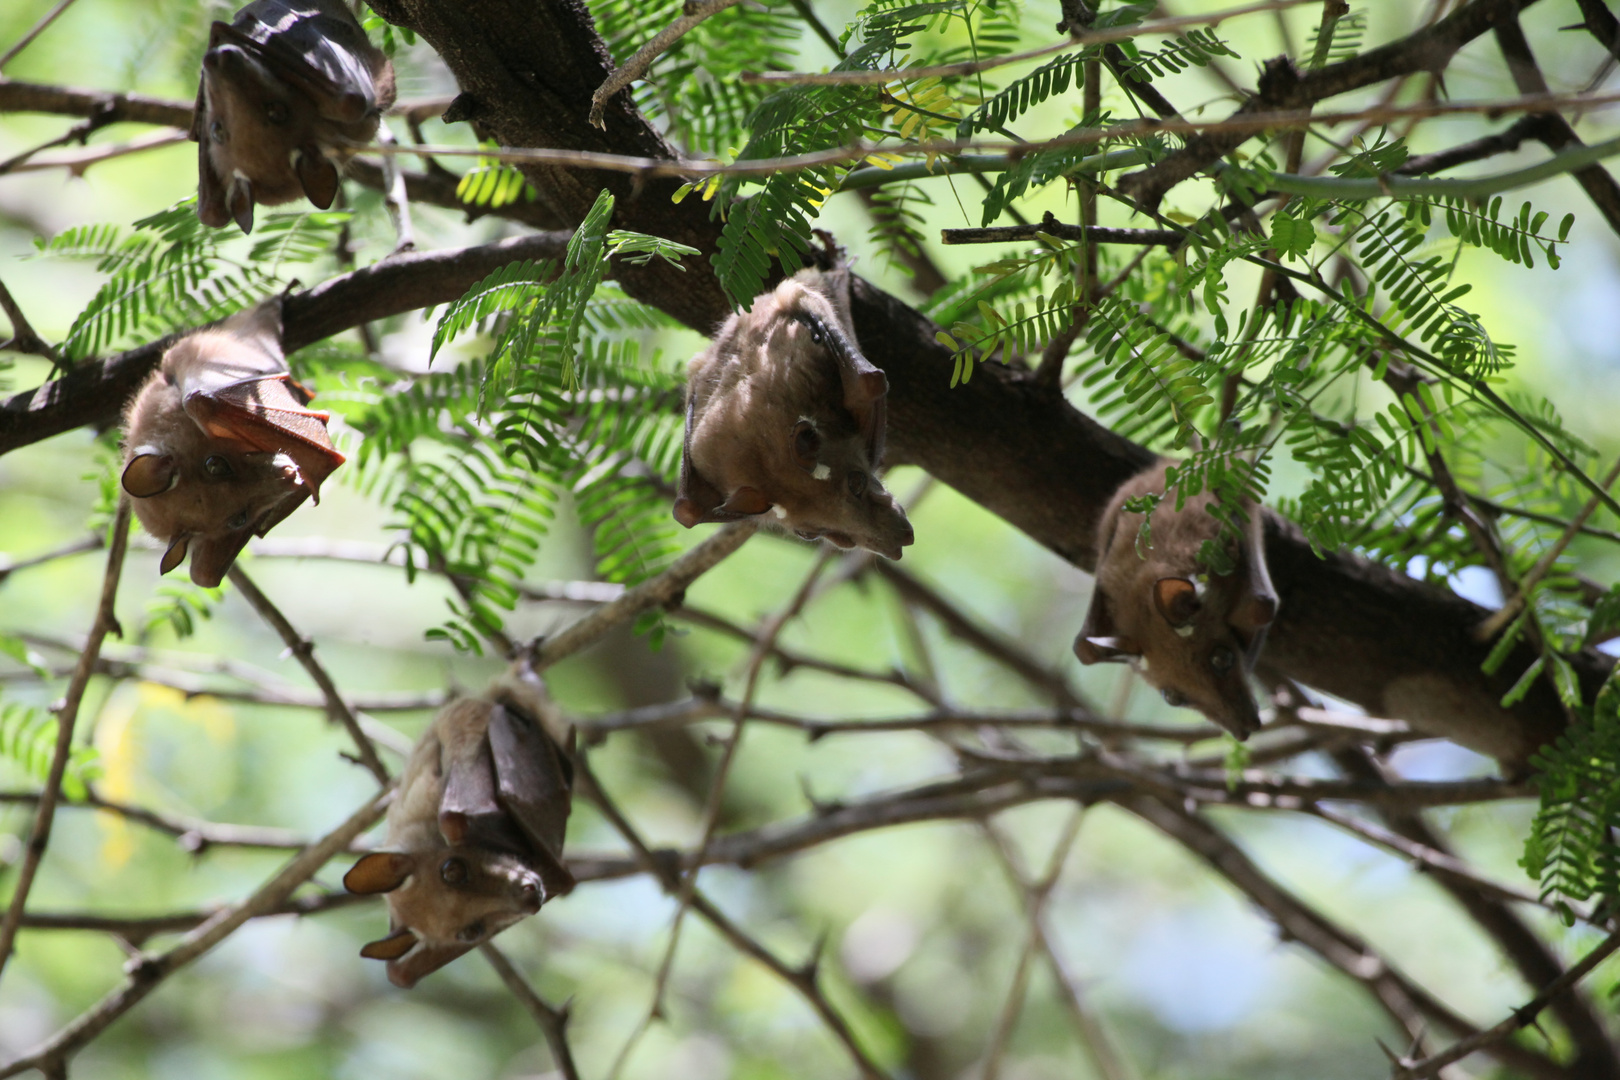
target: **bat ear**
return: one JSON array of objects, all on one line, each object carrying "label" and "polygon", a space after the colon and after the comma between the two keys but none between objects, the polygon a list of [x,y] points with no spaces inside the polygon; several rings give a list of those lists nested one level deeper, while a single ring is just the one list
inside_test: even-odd
[{"label": "bat ear", "polygon": [[130,461],[122,474],[121,483],[125,491],[134,498],[148,498],[165,493],[175,486],[178,480],[178,472],[172,455],[161,454],[142,448]]},{"label": "bat ear", "polygon": [[199,219],[203,224],[215,228],[223,227],[231,221],[225,183],[214,168],[210,155],[210,138],[205,128],[203,97],[200,91],[197,109],[198,119],[195,133],[199,141],[198,156],[198,196],[197,211]]},{"label": "bat ear", "polygon": [[344,876],[343,884],[350,893],[366,895],[390,892],[400,887],[414,870],[414,862],[409,856],[398,852],[373,852],[362,857]]},{"label": "bat ear", "polygon": [[209,588],[217,587],[251,537],[253,530],[247,528],[228,532],[221,535],[208,535],[199,539],[197,549],[193,552],[190,567],[190,578],[197,585]]},{"label": "bat ear", "polygon": [[801,418],[792,429],[790,437],[790,445],[792,454],[796,463],[807,472],[814,472],[818,465],[818,458],[822,445],[822,438],[813,421]]},{"label": "bat ear", "polygon": [[188,545],[188,536],[183,534],[174,538],[167,549],[160,563],[160,574],[166,574],[178,567],[185,557]]},{"label": "bat ear", "polygon": [[254,215],[253,207],[254,201],[251,182],[244,178],[237,176],[232,178],[228,191],[228,212],[244,234],[251,234]]},{"label": "bat ear", "polygon": [[1268,593],[1252,591],[1241,599],[1229,619],[1230,624],[1240,629],[1254,631],[1263,629],[1271,624],[1275,618],[1278,607],[1276,597]]},{"label": "bat ear", "polygon": [[296,172],[306,197],[318,208],[324,210],[332,205],[339,187],[339,177],[336,167],[313,146],[301,148],[297,153]]},{"label": "bat ear", "polygon": [[388,963],[387,972],[390,982],[399,988],[410,989],[422,978],[470,951],[474,947],[469,945],[438,945],[424,942],[419,948],[399,960],[392,960]]},{"label": "bat ear", "polygon": [[749,486],[738,488],[717,511],[730,517],[754,516],[767,512],[774,503],[759,489]]},{"label": "bat ear", "polygon": [[466,814],[458,811],[441,811],[438,818],[439,830],[446,843],[453,847],[459,847],[466,844],[470,825]]},{"label": "bat ear", "polygon": [[362,948],[360,955],[365,958],[392,961],[398,960],[411,950],[416,944],[418,940],[414,932],[407,928],[403,928],[384,938],[368,943]]},{"label": "bat ear", "polygon": [[1188,625],[1202,608],[1195,584],[1190,579],[1166,577],[1156,580],[1152,590],[1153,601],[1157,611],[1171,626],[1179,628]]}]

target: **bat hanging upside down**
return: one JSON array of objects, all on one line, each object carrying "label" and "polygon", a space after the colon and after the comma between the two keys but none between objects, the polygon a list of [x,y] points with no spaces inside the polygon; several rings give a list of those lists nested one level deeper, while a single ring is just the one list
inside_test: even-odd
[{"label": "bat hanging upside down", "polygon": [[170,543],[161,563],[161,573],[172,571],[191,549],[190,579],[201,586],[217,586],[251,536],[262,536],[312,494],[318,500],[320,483],[346,459],[332,445],[326,429],[328,414],[306,408],[312,395],[290,377],[281,349],[281,300],[278,296],[177,341],[129,405],[125,418],[123,489],[132,497],[134,511],[149,534]]},{"label": "bat hanging upside down", "polygon": [[481,698],[459,700],[443,707],[414,748],[387,816],[388,849],[364,855],[345,876],[344,884],[354,894],[386,893],[392,933],[363,947],[361,956],[386,960],[389,980],[404,989],[572,889],[575,881],[561,860],[573,783],[572,765],[562,747],[571,745],[571,732],[550,702],[528,656],[522,654]]},{"label": "bat hanging upside down", "polygon": [[304,196],[321,209],[330,208],[339,188],[339,168],[352,154],[354,145],[368,143],[377,135],[381,114],[395,101],[394,73],[386,56],[372,44],[341,0],[256,0],[240,10],[232,23],[213,22],[190,134],[199,144],[198,216],[205,224],[219,228],[234,220],[245,233],[252,231],[254,204],[277,205]]},{"label": "bat hanging upside down", "polygon": [[887,379],[858,350],[850,315],[848,271],[803,271],[755,299],[749,311],[731,315],[708,349],[689,364],[685,443],[674,516],[685,527],[772,513],[781,525],[807,540],[824,538],[841,548],[862,547],[896,560],[915,537],[903,509],[877,478],[885,436]]},{"label": "bat hanging upside down", "polygon": [[1279,606],[1264,555],[1262,508],[1246,500],[1240,507],[1248,517],[1235,553],[1236,570],[1225,577],[1210,572],[1197,561],[1202,542],[1219,537],[1221,524],[1207,511],[1214,497],[1208,491],[1187,499],[1179,511],[1172,496],[1166,498],[1151,512],[1150,545],[1139,552],[1137,542],[1144,515],[1124,510],[1127,499],[1167,492],[1166,468],[1176,463],[1164,460],[1123,484],[1106,509],[1099,528],[1098,554],[1092,603],[1073,649],[1083,664],[1130,660],[1171,705],[1193,707],[1237,738],[1245,739],[1260,727],[1260,717],[1248,678]]}]

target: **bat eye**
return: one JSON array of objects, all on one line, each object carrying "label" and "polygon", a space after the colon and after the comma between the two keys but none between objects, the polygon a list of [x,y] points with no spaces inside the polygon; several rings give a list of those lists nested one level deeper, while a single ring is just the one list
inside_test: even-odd
[{"label": "bat eye", "polygon": [[288,119],[288,110],[285,104],[280,102],[271,102],[266,107],[265,112],[266,118],[272,125],[284,125]]},{"label": "bat eye", "polygon": [[857,470],[850,473],[847,479],[848,490],[852,496],[861,497],[866,493],[868,486],[868,474]]},{"label": "bat eye", "polygon": [[226,521],[226,528],[233,530],[238,530],[246,527],[248,523],[248,515],[246,510],[241,510]]},{"label": "bat eye", "polygon": [[466,861],[458,857],[453,857],[445,860],[440,867],[440,876],[445,883],[451,885],[459,885],[465,883],[468,878],[468,869]]},{"label": "bat eye", "polygon": [[459,940],[465,943],[474,943],[479,941],[485,936],[485,925],[482,920],[478,920],[460,929],[456,935]]},{"label": "bat eye", "polygon": [[1187,700],[1183,694],[1177,690],[1167,687],[1161,691],[1163,699],[1167,704],[1173,707],[1181,707],[1187,704]]},{"label": "bat eye", "polygon": [[218,144],[224,144],[226,141],[226,130],[221,120],[215,119],[209,124],[209,135],[212,141]]},{"label": "bat eye", "polygon": [[1231,649],[1224,646],[1220,646],[1213,650],[1210,656],[1211,667],[1218,673],[1224,673],[1232,669],[1236,661],[1235,655]]},{"label": "bat eye", "polygon": [[219,479],[229,479],[234,475],[234,471],[230,463],[224,456],[216,454],[206,458],[204,462],[204,469],[209,476]]}]

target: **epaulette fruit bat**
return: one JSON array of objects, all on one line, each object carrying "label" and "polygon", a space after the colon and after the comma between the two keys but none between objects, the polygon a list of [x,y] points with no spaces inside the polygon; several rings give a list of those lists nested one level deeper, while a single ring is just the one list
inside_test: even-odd
[{"label": "epaulette fruit bat", "polygon": [[1279,603],[1269,577],[1264,551],[1262,508],[1246,500],[1239,506],[1247,518],[1234,554],[1235,571],[1224,576],[1210,572],[1197,561],[1202,544],[1221,535],[1221,523],[1208,512],[1214,497],[1208,490],[1190,498],[1177,510],[1173,494],[1163,499],[1150,514],[1149,545],[1139,551],[1138,538],[1145,515],[1124,509],[1127,501],[1144,495],[1163,495],[1167,488],[1166,469],[1176,463],[1164,460],[1123,484],[1113,497],[1100,522],[1093,599],[1074,647],[1082,664],[1130,660],[1171,705],[1193,707],[1241,741],[1260,728],[1260,719],[1248,676],[1264,644],[1266,630],[1275,617]]},{"label": "epaulette fruit bat", "polygon": [[463,699],[443,707],[411,752],[388,813],[386,849],[366,854],[345,874],[344,885],[355,894],[387,894],[391,934],[362,948],[362,957],[386,960],[389,981],[405,989],[573,888],[575,881],[561,859],[573,786],[573,768],[564,747],[571,746],[572,734],[549,699],[525,654],[479,698]]},{"label": "epaulette fruit bat", "polygon": [[877,479],[885,435],[887,378],[858,351],[850,314],[848,270],[805,270],[755,299],[749,311],[730,315],[707,350],[689,364],[685,439],[675,517],[685,527],[771,513],[783,527],[808,540],[824,538],[841,548],[863,547],[895,560],[915,536],[902,508]]},{"label": "epaulette fruit bat", "polygon": [[341,0],[256,0],[240,10],[231,23],[213,22],[206,51],[190,137],[199,143],[198,216],[203,223],[217,228],[234,220],[245,234],[252,229],[254,204],[276,205],[304,196],[322,210],[330,207],[339,189],[339,169],[357,145],[370,142],[377,134],[381,113],[395,101],[394,73],[386,56],[372,44]]},{"label": "epaulette fruit bat", "polygon": [[164,354],[159,368],[140,389],[126,411],[122,483],[145,530],[170,544],[161,562],[161,573],[172,571],[191,550],[190,578],[199,585],[217,586],[251,536],[262,536],[311,495],[318,501],[320,483],[345,460],[326,434],[327,413],[307,409],[312,395],[290,377],[281,349],[281,301],[278,296],[179,340]]}]

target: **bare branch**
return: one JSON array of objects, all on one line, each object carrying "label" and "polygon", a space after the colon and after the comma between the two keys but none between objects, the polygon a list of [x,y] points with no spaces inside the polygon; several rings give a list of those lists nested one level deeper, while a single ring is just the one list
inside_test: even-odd
[{"label": "bare branch", "polygon": [[325,700],[329,719],[347,729],[356,747],[360,761],[385,789],[392,781],[371,740],[364,732],[354,711],[345,700],[328,673],[315,657],[313,642],[301,636],[274,604],[262,593],[239,565],[232,565],[228,573],[231,582],[255,610],[278,634],[288,649],[319,688]]},{"label": "bare branch", "polygon": [[566,1034],[569,1012],[567,1003],[560,1008],[551,1006],[540,997],[493,942],[484,942],[478,948],[511,992],[538,1023],[551,1051],[553,1061],[564,1080],[579,1080],[579,1075]]},{"label": "bare branch", "polygon": [[0,926],[0,974],[11,956],[28,897],[50,839],[55,812],[67,766],[78,714],[103,641],[109,632],[122,633],[114,610],[127,544],[131,512],[128,497],[120,499],[112,526],[111,540],[100,599],[86,645],[60,705],[56,707],[57,736],[52,759],[10,902]]},{"label": "bare branch", "polygon": [[655,60],[674,45],[683,35],[711,16],[737,4],[742,0],[686,0],[682,14],[644,45],[623,65],[615,69],[594,93],[588,119],[591,124],[604,130],[603,109],[607,101],[645,74]]}]

